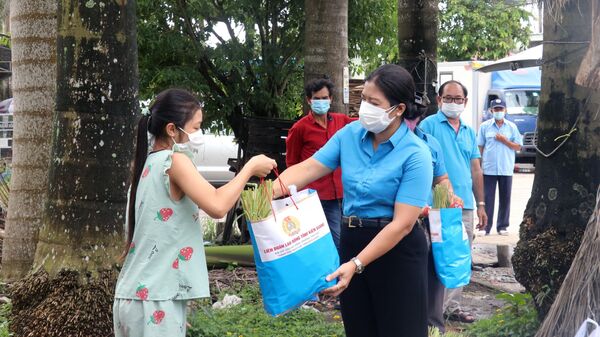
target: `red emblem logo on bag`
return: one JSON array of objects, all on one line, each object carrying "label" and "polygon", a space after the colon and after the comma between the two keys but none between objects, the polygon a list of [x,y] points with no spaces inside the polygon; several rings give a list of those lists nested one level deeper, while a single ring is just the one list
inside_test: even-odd
[{"label": "red emblem logo on bag", "polygon": [[292,216],[288,216],[283,219],[282,224],[283,231],[289,236],[291,236],[295,235],[299,233],[301,228],[299,219],[296,218]]}]

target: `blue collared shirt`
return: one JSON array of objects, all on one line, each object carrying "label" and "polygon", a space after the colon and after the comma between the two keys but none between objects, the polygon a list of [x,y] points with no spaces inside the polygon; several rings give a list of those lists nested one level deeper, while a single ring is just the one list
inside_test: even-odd
[{"label": "blue collared shirt", "polygon": [[496,123],[494,119],[489,119],[481,124],[477,139],[478,146],[483,146],[482,166],[484,175],[513,176],[515,161],[515,151],[499,141],[495,139],[496,134],[500,133],[506,137],[509,141],[516,143],[522,146],[522,137],[516,125],[512,122],[505,119],[503,125],[499,127]]},{"label": "blue collared shirt", "polygon": [[422,130],[436,138],[441,146],[447,171],[455,193],[464,201],[464,209],[474,209],[474,199],[472,191],[471,160],[481,158],[477,145],[475,131],[470,127],[464,124],[461,119],[458,134],[454,129],[442,112],[438,111],[435,115],[430,116],[423,120],[419,125]]},{"label": "blue collared shirt", "polygon": [[445,165],[442,151],[441,146],[437,140],[432,136],[426,133],[418,127],[415,127],[414,133],[425,142],[428,146],[430,150],[432,158],[433,170],[433,177],[438,177],[442,176],[447,173]]},{"label": "blue collared shirt", "polygon": [[346,217],[352,215],[364,218],[393,218],[395,202],[421,207],[426,205],[432,184],[433,174],[431,153],[426,144],[422,141],[403,123],[388,141],[381,143],[375,152],[372,144],[373,134],[364,129],[359,122],[353,122],[336,133],[313,157],[318,161],[333,170],[340,166],[342,170],[342,181],[344,189],[344,202],[343,212]]}]

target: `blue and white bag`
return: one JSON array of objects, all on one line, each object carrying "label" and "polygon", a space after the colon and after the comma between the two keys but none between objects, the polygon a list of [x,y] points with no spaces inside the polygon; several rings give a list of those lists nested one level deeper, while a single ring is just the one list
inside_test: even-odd
[{"label": "blue and white bag", "polygon": [[307,189],[297,193],[293,197],[293,202],[290,197],[280,200],[273,200],[272,205],[274,214],[263,220],[251,223],[249,227],[253,245],[254,257],[265,309],[271,315],[279,315],[287,312],[301,305],[322,290],[336,284],[335,280],[328,282],[324,278],[339,267],[339,257],[330,232],[328,224],[316,191]]},{"label": "blue and white bag", "polygon": [[429,214],[430,232],[434,264],[436,272],[443,285],[447,288],[457,288],[466,285],[470,282],[471,272],[471,251],[468,236],[462,222],[462,208],[443,208],[439,209],[430,209]]}]

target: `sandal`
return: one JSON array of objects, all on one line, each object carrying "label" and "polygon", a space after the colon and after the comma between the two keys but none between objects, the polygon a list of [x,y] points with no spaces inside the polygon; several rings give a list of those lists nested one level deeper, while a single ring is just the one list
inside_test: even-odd
[{"label": "sandal", "polygon": [[457,309],[453,311],[445,314],[446,319],[450,320],[451,321],[456,321],[464,323],[472,323],[475,321],[475,317],[471,314],[467,312],[460,309]]}]

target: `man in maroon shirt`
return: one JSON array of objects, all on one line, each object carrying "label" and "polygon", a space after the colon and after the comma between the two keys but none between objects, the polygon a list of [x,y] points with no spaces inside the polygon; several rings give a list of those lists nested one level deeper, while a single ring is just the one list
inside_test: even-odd
[{"label": "man in maroon shirt", "polygon": [[[326,143],[335,133],[353,120],[345,114],[328,112],[332,97],[333,84],[330,80],[322,78],[310,81],[305,88],[306,99],[311,108],[308,114],[295,123],[289,131],[286,141],[286,163],[288,167],[308,159]],[[308,185],[308,187],[317,191],[333,237],[335,245],[339,248],[340,228],[342,209],[343,190],[341,179],[341,171],[338,167],[334,172],[319,179]]]}]

